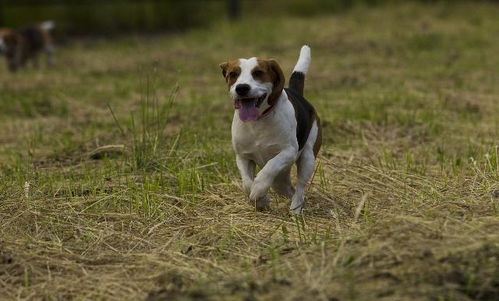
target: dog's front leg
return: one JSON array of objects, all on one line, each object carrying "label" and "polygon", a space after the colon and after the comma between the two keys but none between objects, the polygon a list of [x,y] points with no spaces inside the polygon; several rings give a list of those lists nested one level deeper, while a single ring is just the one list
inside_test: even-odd
[{"label": "dog's front leg", "polygon": [[40,54],[37,53],[33,54],[32,61],[33,66],[37,71],[39,68],[39,55]]},{"label": "dog's front leg", "polygon": [[47,55],[47,66],[52,67],[54,64],[54,54],[55,50],[54,46],[50,43],[46,45],[44,49]]},{"label": "dog's front leg", "polygon": [[239,155],[236,155],[236,163],[241,175],[243,188],[247,196],[249,196],[251,191],[252,184],[253,184],[255,169],[256,166],[254,162],[250,160],[244,158]]},{"label": "dog's front leg", "polygon": [[256,177],[251,188],[250,199],[252,201],[258,202],[259,200],[266,199],[266,195],[272,184],[276,176],[282,171],[291,166],[296,159],[297,152],[295,148],[290,147],[282,151],[273,158],[266,163],[266,164],[260,171]]}]

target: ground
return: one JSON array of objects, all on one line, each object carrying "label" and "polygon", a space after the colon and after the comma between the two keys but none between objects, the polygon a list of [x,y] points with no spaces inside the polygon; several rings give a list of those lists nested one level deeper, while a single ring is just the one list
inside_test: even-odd
[{"label": "ground", "polygon": [[[499,296],[499,72],[499,5],[490,3],[458,4],[454,6],[415,4],[355,8],[345,13],[304,18],[259,18],[232,24],[223,23],[182,33],[105,39],[79,39],[58,48],[56,68],[8,74],[3,65],[0,70],[0,300],[460,300],[498,300]],[[317,169],[302,218],[288,215],[289,201],[274,195],[270,212],[256,212],[243,194],[230,142],[230,127],[233,111],[218,64],[232,58],[257,55],[277,58],[288,76],[304,43],[312,47],[312,63],[304,94],[316,106],[324,125],[324,139]],[[117,145],[115,152],[92,154],[99,146]]]}]

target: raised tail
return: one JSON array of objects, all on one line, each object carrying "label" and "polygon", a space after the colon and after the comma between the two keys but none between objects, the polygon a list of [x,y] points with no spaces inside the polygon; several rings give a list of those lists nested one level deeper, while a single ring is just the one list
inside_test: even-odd
[{"label": "raised tail", "polygon": [[40,28],[45,31],[48,31],[46,32],[53,30],[55,27],[55,23],[52,21],[45,21],[40,24]]},{"label": "raised tail", "polygon": [[299,58],[294,68],[291,76],[289,82],[289,88],[295,91],[303,96],[304,89],[305,75],[307,74],[308,70],[311,60],[311,50],[309,46],[303,45],[301,49]]}]

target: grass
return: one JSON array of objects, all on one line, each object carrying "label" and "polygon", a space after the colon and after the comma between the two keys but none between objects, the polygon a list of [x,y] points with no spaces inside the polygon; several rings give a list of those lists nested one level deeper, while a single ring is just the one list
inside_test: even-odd
[{"label": "grass", "polygon": [[[499,159],[498,155],[499,117],[499,39],[499,6],[492,4],[425,5],[412,3],[370,8],[358,7],[344,14],[312,18],[252,19],[235,24],[222,24],[177,35],[121,38],[117,40],[80,40],[59,49],[56,69],[13,74],[1,69],[0,156],[0,300],[460,300],[496,300],[499,295]],[[308,202],[302,218],[288,216],[289,201],[273,196],[271,212],[257,213],[243,195],[230,143],[230,124],[233,111],[217,64],[230,58],[255,55],[277,58],[288,75],[304,42],[312,45],[313,61],[305,93],[317,108],[324,123],[324,141],[315,178],[308,192]],[[125,144],[125,153],[91,160],[87,155],[101,145]]]}]

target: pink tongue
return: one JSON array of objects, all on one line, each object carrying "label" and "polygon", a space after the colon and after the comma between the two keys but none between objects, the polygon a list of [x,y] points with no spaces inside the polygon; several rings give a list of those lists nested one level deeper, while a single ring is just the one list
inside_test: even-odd
[{"label": "pink tongue", "polygon": [[257,107],[256,109],[256,100],[251,100],[253,101],[241,101],[241,105],[243,105],[238,109],[239,111],[239,116],[242,121],[253,121],[257,120],[259,116],[259,111]]}]

